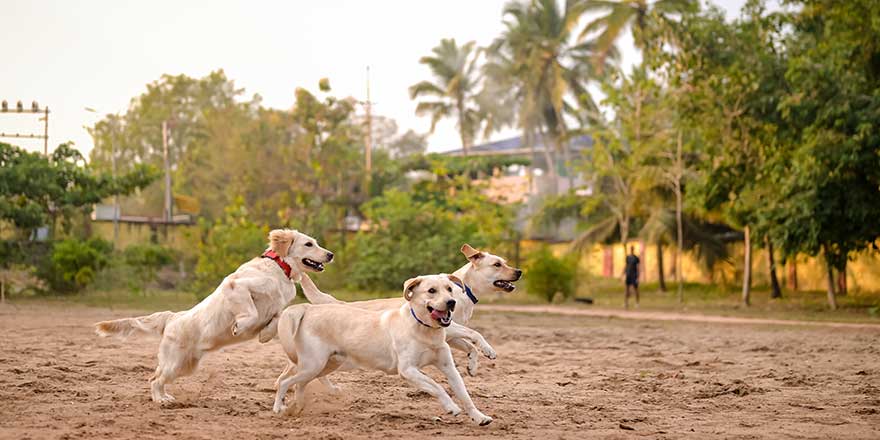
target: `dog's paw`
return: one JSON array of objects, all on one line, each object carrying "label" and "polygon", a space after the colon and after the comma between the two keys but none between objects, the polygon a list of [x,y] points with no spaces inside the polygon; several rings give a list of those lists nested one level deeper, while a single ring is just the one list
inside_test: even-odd
[{"label": "dog's paw", "polygon": [[454,416],[458,416],[461,412],[461,408],[457,405],[453,403],[452,402],[451,406],[445,408],[446,412],[451,415]]},{"label": "dog's paw", "polygon": [[286,405],[276,403],[273,407],[273,412],[277,414],[281,414],[285,413],[288,409]]},{"label": "dog's paw", "polygon": [[483,347],[481,347],[481,352],[482,350],[483,355],[490,359],[496,359],[497,355],[495,351],[491,346],[487,344]]},{"label": "dog's paw", "polygon": [[485,426],[491,423],[493,420],[492,418],[483,414],[479,414],[477,417],[473,417],[474,422],[475,422],[480,426]]},{"label": "dog's paw", "polygon": [[477,356],[475,351],[473,351],[468,354],[468,360],[467,371],[468,375],[472,377],[476,376],[478,367],[478,361]]},{"label": "dog's paw", "polygon": [[175,402],[175,398],[169,394],[166,393],[158,397],[154,397],[152,401],[162,404],[167,404]]},{"label": "dog's paw", "polygon": [[235,337],[239,335],[239,331],[238,324],[236,321],[231,327],[231,332],[233,337],[234,336]]}]

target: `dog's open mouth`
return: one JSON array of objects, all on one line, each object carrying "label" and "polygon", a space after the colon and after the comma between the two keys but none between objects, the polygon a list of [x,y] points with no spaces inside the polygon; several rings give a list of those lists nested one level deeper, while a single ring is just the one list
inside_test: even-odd
[{"label": "dog's open mouth", "polygon": [[306,266],[318,272],[320,272],[324,270],[324,264],[310,259],[308,258],[303,258],[302,263]]},{"label": "dog's open mouth", "polygon": [[511,292],[515,290],[515,286],[511,281],[503,280],[497,280],[493,282],[494,286],[499,288],[507,292]]},{"label": "dog's open mouth", "polygon": [[446,310],[442,311],[434,308],[429,305],[428,304],[427,308],[431,315],[432,319],[437,320],[442,327],[447,327],[451,324],[452,320],[452,314],[451,310]]}]

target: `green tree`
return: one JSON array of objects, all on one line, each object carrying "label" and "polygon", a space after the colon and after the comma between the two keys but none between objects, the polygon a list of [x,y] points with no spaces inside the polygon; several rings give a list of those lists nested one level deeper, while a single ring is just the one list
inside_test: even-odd
[{"label": "green tree", "polygon": [[683,13],[696,11],[700,4],[694,0],[657,0],[653,2],[646,0],[585,0],[584,11],[595,12],[599,11],[605,14],[597,17],[587,24],[581,32],[578,38],[582,40],[591,34],[598,33],[595,38],[596,46],[595,54],[599,63],[613,51],[616,42],[629,27],[632,31],[633,38],[637,47],[644,50],[652,46],[658,46],[660,40],[655,38],[651,31],[663,31],[675,25],[675,18]]},{"label": "green tree", "polygon": [[880,133],[877,116],[880,112],[880,60],[880,4],[867,0],[844,2],[807,0],[800,2],[800,10],[787,18],[793,32],[786,33],[786,48],[789,60],[785,74],[786,94],[781,106],[784,123],[790,127],[795,146],[789,154],[776,156],[773,165],[776,169],[771,207],[764,218],[772,237],[786,256],[801,252],[812,255],[823,254],[827,263],[829,307],[837,308],[833,268],[843,274],[847,259],[857,252],[868,249],[876,250],[880,232],[880,165]]},{"label": "green tree", "polygon": [[489,49],[489,61],[484,69],[488,77],[508,91],[505,101],[515,108],[516,125],[522,130],[525,144],[533,150],[539,135],[544,144],[543,154],[549,177],[556,183],[558,174],[557,154],[562,154],[565,161],[570,161],[568,143],[571,133],[566,121],[568,115],[579,121],[587,121],[584,115],[596,115],[597,108],[588,89],[589,83],[600,78],[589,60],[593,58],[595,48],[593,42],[577,42],[573,35],[584,13],[583,1],[568,1],[560,8],[556,0],[534,0],[529,2],[510,1],[504,8],[505,30],[493,43]]},{"label": "green tree", "polygon": [[464,154],[467,155],[482,125],[483,115],[476,102],[480,80],[476,66],[479,54],[475,47],[476,42],[470,41],[459,47],[454,39],[443,39],[438,46],[432,49],[433,55],[422,57],[419,62],[428,66],[434,78],[433,82],[425,80],[412,85],[409,90],[411,99],[429,98],[431,100],[421,100],[416,106],[416,114],[420,116],[431,114],[431,134],[435,130],[437,123],[444,118],[455,118]]},{"label": "green tree", "polygon": [[114,178],[108,173],[97,172],[92,166],[86,164],[80,153],[69,144],[60,144],[49,158],[0,142],[0,219],[9,221],[22,232],[21,236],[26,237],[37,227],[48,225],[53,236],[56,220],[60,217],[66,230],[69,226],[74,214],[90,210],[92,205],[107,197],[117,194],[125,194],[146,186],[157,177],[155,169],[143,165],[131,168],[129,172]]}]

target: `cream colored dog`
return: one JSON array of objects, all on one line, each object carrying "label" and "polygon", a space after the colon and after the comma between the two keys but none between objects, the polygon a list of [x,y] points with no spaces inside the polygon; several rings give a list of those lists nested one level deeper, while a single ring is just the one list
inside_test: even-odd
[{"label": "cream colored dog", "polygon": [[277,319],[281,312],[295,297],[296,289],[293,279],[299,278],[303,271],[323,271],[323,264],[331,261],[334,255],[317,244],[316,240],[295,230],[279,229],[269,233],[269,247],[262,257],[250,260],[224,279],[217,289],[190,310],[179,312],[160,312],[145,316],[95,323],[97,335],[126,337],[135,333],[161,335],[158,356],[158,365],[151,381],[152,400],[158,402],[174,401],[173,397],[165,392],[165,386],[177,378],[192,373],[205,353],[233,344],[243,342],[260,335],[260,341],[267,341],[273,338],[277,329]]},{"label": "cream colored dog", "polygon": [[454,393],[472,419],[482,427],[493,420],[476,408],[453,361],[444,328],[451,324],[453,312],[457,307],[455,291],[460,291],[461,280],[452,275],[439,274],[416,277],[404,282],[404,303],[395,309],[380,311],[368,311],[343,304],[327,304],[323,305],[301,304],[291,306],[282,312],[278,325],[278,334],[281,344],[291,361],[298,363],[297,373],[280,381],[272,411],[278,413],[287,409],[283,404],[284,396],[291,385],[295,385],[295,407],[300,411],[305,407],[305,386],[311,381],[331,373],[343,364],[399,375],[419,388],[437,398],[446,412],[457,416],[461,410],[440,385],[420,371],[423,366],[433,365],[445,374]]},{"label": "cream colored dog", "polygon": [[[493,292],[511,292],[516,289],[513,283],[521,278],[522,271],[508,265],[506,260],[496,255],[475,249],[467,243],[461,247],[461,251],[467,258],[469,262],[452,274],[462,281],[459,289],[455,289],[454,296],[457,305],[453,315],[453,322],[446,330],[447,341],[451,346],[468,354],[467,373],[474,377],[478,366],[478,354],[475,345],[486,356],[493,360],[496,356],[495,351],[480,333],[467,327],[472,316],[478,295]],[[321,291],[317,287],[307,275],[303,275],[301,282],[304,293],[312,304],[344,303]],[[399,308],[406,301],[402,298],[386,298],[372,300],[353,302],[347,304],[362,309],[379,311]],[[276,388],[284,378],[292,375],[297,365],[291,362],[276,381]],[[337,388],[324,378],[322,383],[333,389]]]}]

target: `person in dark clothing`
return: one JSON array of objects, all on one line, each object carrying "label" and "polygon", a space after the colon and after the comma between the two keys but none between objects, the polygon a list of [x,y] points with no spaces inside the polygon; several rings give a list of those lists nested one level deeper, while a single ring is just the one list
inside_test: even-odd
[{"label": "person in dark clothing", "polygon": [[634,293],[636,306],[637,308],[639,304],[639,292],[638,288],[639,276],[639,269],[640,259],[635,254],[634,246],[630,246],[630,254],[626,256],[624,273],[626,289],[625,294],[625,308],[629,308],[629,299],[631,288]]}]

